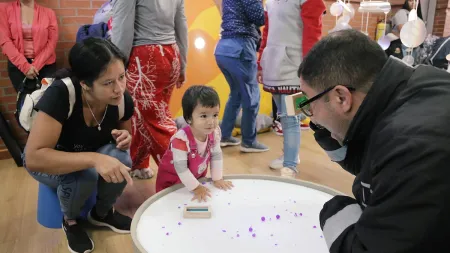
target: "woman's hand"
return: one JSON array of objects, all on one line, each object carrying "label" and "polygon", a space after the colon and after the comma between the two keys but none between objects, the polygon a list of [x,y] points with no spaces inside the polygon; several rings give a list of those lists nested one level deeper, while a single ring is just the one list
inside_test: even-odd
[{"label": "woman's hand", "polygon": [[185,82],[185,74],[183,73],[181,73],[176,83],[176,87],[179,88],[183,87],[182,86]]},{"label": "woman's hand", "polygon": [[36,79],[39,74],[39,73],[35,68],[34,66],[31,66],[30,70],[26,73],[26,77],[29,79]]},{"label": "woman's hand", "polygon": [[218,180],[213,182],[213,183],[215,187],[225,191],[228,190],[232,189],[234,186],[232,182],[230,181],[225,181],[222,179]]},{"label": "woman's hand", "polygon": [[196,199],[200,202],[206,202],[208,196],[211,197],[210,191],[209,189],[205,187],[200,184],[197,188],[193,190],[194,194],[194,197],[191,199],[194,200]]},{"label": "woman's hand", "polygon": [[111,133],[117,144],[117,148],[126,151],[124,150],[128,150],[130,147],[132,138],[130,133],[126,130],[121,130],[113,129]]},{"label": "woman's hand", "polygon": [[94,166],[96,170],[105,181],[109,183],[120,183],[126,180],[129,185],[134,184],[129,174],[130,168],[126,166],[117,159],[113,157],[105,155],[100,155],[96,160]]}]

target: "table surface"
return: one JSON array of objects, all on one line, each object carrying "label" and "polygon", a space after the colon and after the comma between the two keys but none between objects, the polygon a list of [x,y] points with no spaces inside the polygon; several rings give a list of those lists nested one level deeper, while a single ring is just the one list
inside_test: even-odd
[{"label": "table surface", "polygon": [[213,216],[209,219],[183,219],[183,211],[185,206],[199,206],[198,202],[191,202],[192,194],[186,188],[178,186],[161,192],[148,200],[140,207],[133,220],[132,235],[135,246],[138,252],[189,252],[204,253],[213,251],[217,253],[242,252],[299,252],[322,253],[329,252],[319,225],[319,215],[324,203],[340,192],[310,183],[295,180],[283,179],[277,177],[263,176],[238,176],[230,179],[235,186],[231,191],[224,191],[214,188],[210,182],[205,182],[205,186],[211,189],[212,197],[208,202],[201,205],[210,206]]}]

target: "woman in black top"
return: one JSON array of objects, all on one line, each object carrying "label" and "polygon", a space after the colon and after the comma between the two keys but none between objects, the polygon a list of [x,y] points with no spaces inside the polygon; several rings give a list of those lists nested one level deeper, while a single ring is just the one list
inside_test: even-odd
[{"label": "woman in black top", "polygon": [[[56,188],[64,218],[62,222],[71,252],[92,252],[94,243],[76,221],[82,207],[88,197],[97,189],[97,203],[88,215],[88,219],[93,225],[106,226],[119,233],[129,233],[131,222],[130,218],[114,211],[113,205],[122,192],[127,183],[132,183],[129,173],[131,162],[129,151],[131,140],[131,126],[130,119],[134,111],[133,100],[126,91],[125,67],[125,58],[118,48],[110,42],[100,39],[90,38],[72,47],[69,57],[70,71],[59,71],[54,82],[50,85],[36,106],[38,111],[26,145],[24,163],[31,176],[40,182]],[[75,101],[70,118],[68,114],[70,109],[68,88],[61,78],[70,77],[75,88]],[[120,119],[119,110],[123,111]]]}]

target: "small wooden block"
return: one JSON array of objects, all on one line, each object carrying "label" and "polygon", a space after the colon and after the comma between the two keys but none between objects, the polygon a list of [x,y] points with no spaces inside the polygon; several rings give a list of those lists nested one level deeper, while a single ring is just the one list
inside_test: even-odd
[{"label": "small wooden block", "polygon": [[186,218],[211,218],[211,210],[209,206],[187,206],[184,208],[183,217]]},{"label": "small wooden block", "polygon": [[301,92],[298,93],[286,96],[285,99],[287,114],[288,116],[292,116],[299,115],[301,112],[299,105],[302,101],[302,99],[301,98],[305,95]]}]

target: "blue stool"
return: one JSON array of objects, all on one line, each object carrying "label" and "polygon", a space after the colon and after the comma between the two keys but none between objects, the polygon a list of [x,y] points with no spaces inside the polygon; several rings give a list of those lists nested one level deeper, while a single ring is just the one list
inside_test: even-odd
[{"label": "blue stool", "polygon": [[[59,199],[57,195],[56,189],[41,183],[39,183],[38,197],[37,218],[38,222],[43,226],[49,228],[53,228],[57,229],[62,227],[63,214],[61,210]],[[96,191],[94,191],[92,195],[87,199],[84,205],[80,214],[81,218],[86,219],[88,213],[96,203]]]}]

